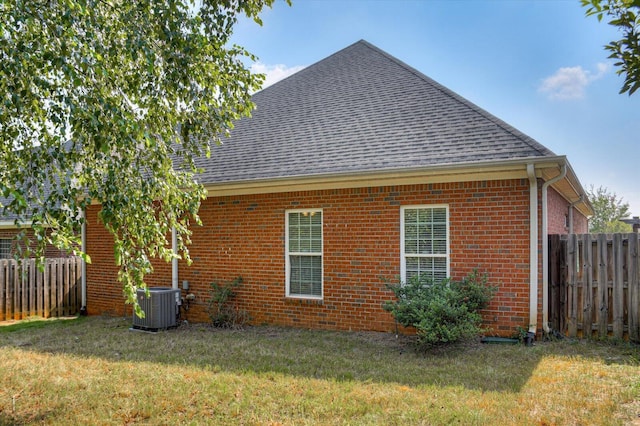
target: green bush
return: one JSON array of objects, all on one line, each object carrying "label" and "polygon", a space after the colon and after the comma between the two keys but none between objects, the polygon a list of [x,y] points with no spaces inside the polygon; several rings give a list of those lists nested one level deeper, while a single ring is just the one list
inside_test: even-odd
[{"label": "green bush", "polygon": [[389,286],[398,300],[384,303],[384,309],[392,313],[397,322],[406,327],[411,326],[415,327],[417,334],[417,343],[420,348],[425,348],[459,341],[477,336],[483,331],[481,327],[482,319],[478,311],[486,307],[491,299],[495,289],[487,284],[487,276],[478,274],[475,270],[461,281],[444,280],[440,282],[433,282],[422,276],[415,276],[406,283],[401,283]]},{"label": "green bush", "polygon": [[242,277],[237,277],[232,281],[221,284],[213,281],[210,285],[210,298],[208,303],[207,312],[214,327],[225,328],[239,328],[246,324],[249,320],[249,316],[247,312],[243,310],[239,310],[230,303],[235,296],[234,288],[238,287],[243,281]]}]

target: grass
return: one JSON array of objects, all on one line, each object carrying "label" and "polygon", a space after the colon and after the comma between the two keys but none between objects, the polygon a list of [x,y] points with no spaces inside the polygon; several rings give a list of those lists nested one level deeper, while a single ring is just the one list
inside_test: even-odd
[{"label": "grass", "polygon": [[640,424],[640,349],[636,346],[579,341],[539,343],[532,347],[470,343],[420,354],[413,351],[406,338],[382,333],[341,333],[253,326],[244,330],[220,330],[193,325],[154,334],[129,331],[130,319],[90,317],[67,321],[33,321],[0,328],[0,425],[17,424],[244,424],[249,425],[350,424],[522,424],[527,425]]}]

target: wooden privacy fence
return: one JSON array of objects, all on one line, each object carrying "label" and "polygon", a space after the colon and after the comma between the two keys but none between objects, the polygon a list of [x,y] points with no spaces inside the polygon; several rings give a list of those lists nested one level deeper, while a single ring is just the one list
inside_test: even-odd
[{"label": "wooden privacy fence", "polygon": [[609,336],[621,339],[627,338],[633,341],[640,341],[640,234],[611,234],[549,235],[549,319],[551,327],[562,332],[571,337],[603,338]]},{"label": "wooden privacy fence", "polygon": [[79,257],[46,259],[43,271],[38,268],[34,259],[25,259],[19,262],[12,259],[0,259],[0,321],[9,320],[18,320],[34,316],[46,318],[73,315],[79,312],[81,305],[81,279],[82,263]]}]

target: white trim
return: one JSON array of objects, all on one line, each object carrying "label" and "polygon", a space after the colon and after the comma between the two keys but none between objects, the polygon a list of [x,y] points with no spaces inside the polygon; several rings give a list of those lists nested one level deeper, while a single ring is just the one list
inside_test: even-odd
[{"label": "white trim", "polygon": [[450,277],[450,220],[449,204],[426,204],[424,205],[409,205],[400,207],[400,276],[401,282],[406,282],[407,277],[406,274],[406,264],[405,241],[405,225],[404,212],[408,209],[431,209],[444,208],[446,216],[446,254],[442,255],[440,254],[427,256],[430,257],[446,257],[446,273],[447,277]]},{"label": "white trim", "polygon": [[535,166],[532,164],[527,164],[527,172],[529,176],[530,188],[530,244],[529,248],[530,252],[530,282],[529,305],[529,322],[528,331],[535,335],[537,331],[537,325],[538,301],[537,297],[538,291],[538,203],[538,190],[537,179],[535,173]]},{"label": "white trim", "polygon": [[[9,220],[11,221],[3,220],[5,221],[0,220],[0,229],[15,229],[30,228],[32,224],[32,220],[26,221],[22,221],[17,224],[16,224],[15,220]],[[50,225],[46,223],[43,223],[40,225],[47,228],[51,226]]]},{"label": "white trim", "polygon": [[[285,291],[286,298],[318,300],[322,300],[324,296],[324,216],[323,209],[319,208],[320,209],[293,209],[285,210]],[[319,253],[289,253],[289,214],[292,213],[321,213],[321,225],[322,233],[321,248]],[[307,255],[320,256],[321,260],[321,296],[290,294],[290,255]]]}]

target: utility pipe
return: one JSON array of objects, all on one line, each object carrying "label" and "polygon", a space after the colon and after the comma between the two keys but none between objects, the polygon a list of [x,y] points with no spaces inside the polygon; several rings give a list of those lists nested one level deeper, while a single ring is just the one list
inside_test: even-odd
[{"label": "utility pipe", "polygon": [[[86,262],[83,257],[81,264],[81,313],[86,313],[87,309],[87,271]],[[84,210],[81,213],[82,220],[81,229],[81,251],[86,255],[87,250],[86,227],[86,215]]]},{"label": "utility pipe", "polygon": [[543,281],[542,297],[543,321],[543,329],[546,334],[550,333],[550,329],[548,323],[548,258],[549,255],[548,250],[548,198],[548,187],[552,184],[557,182],[565,177],[567,172],[567,168],[566,164],[562,164],[560,174],[549,180],[543,183],[542,188],[542,255],[542,267],[543,273],[542,277]]},{"label": "utility pipe", "polygon": [[538,199],[537,195],[538,191],[537,179],[535,173],[535,166],[530,163],[527,166],[527,174],[529,179],[530,189],[530,275],[529,325],[527,340],[533,340],[537,330],[537,304],[538,282]]},{"label": "utility pipe", "polygon": [[574,206],[584,200],[584,194],[581,194],[578,199],[570,204],[568,213],[569,219],[569,231],[568,229],[569,234],[573,234],[574,232],[574,225],[573,214]]},{"label": "utility pipe", "polygon": [[176,290],[179,288],[178,283],[178,260],[177,255],[178,253],[177,232],[175,227],[172,227],[172,248],[174,256],[172,260],[172,289]]}]

